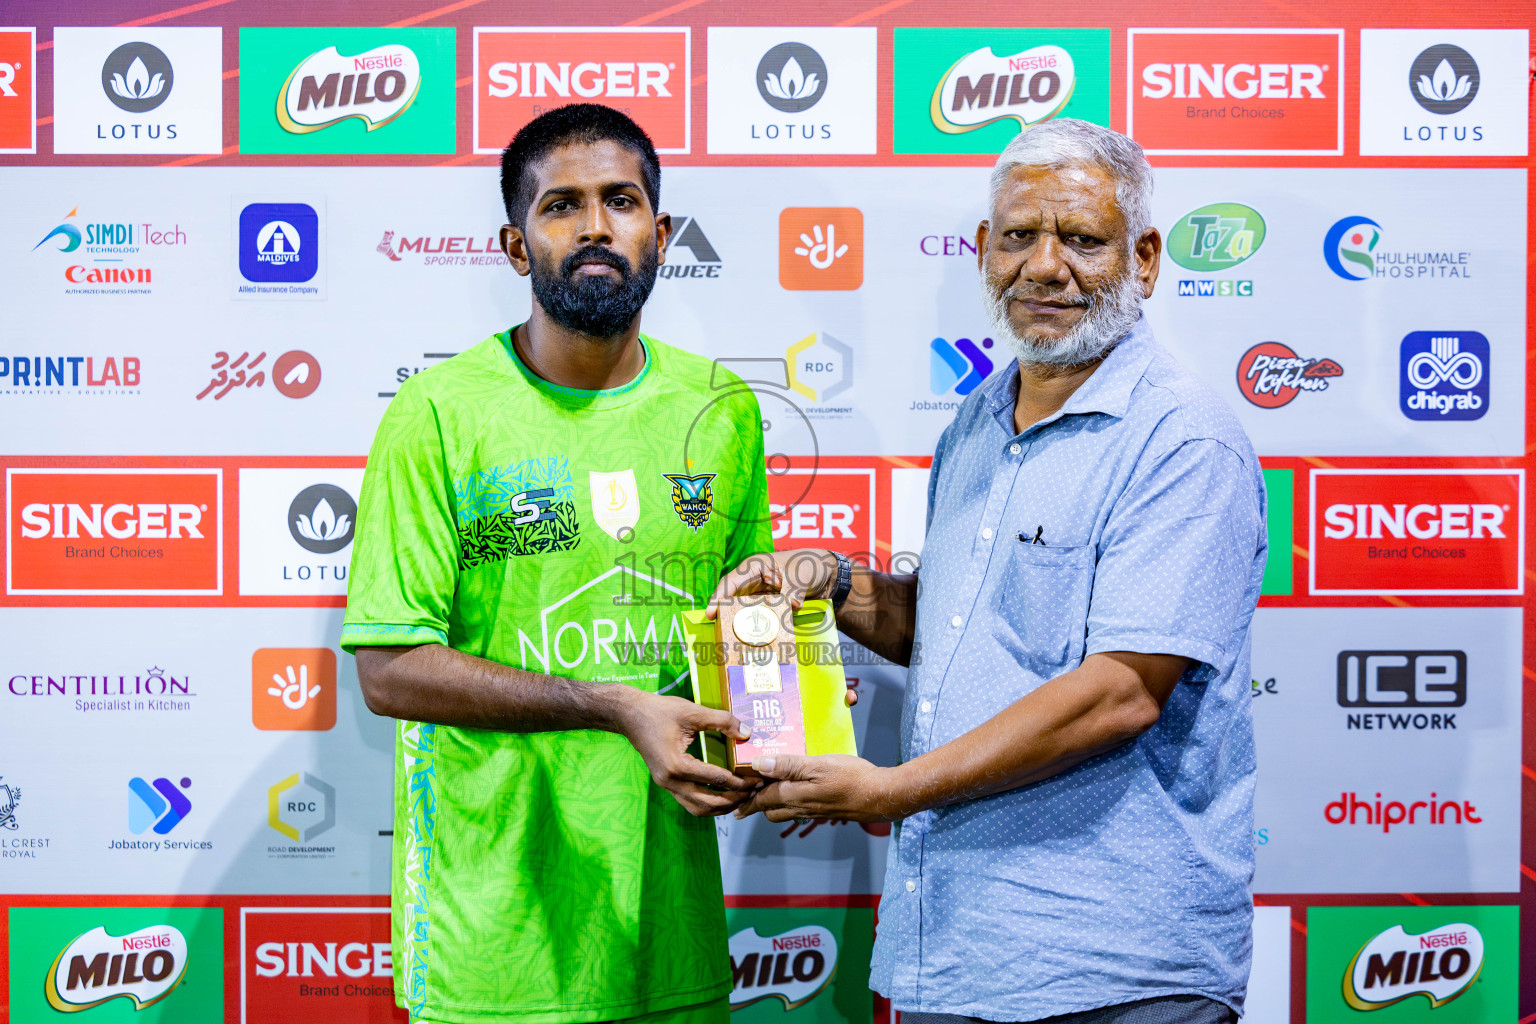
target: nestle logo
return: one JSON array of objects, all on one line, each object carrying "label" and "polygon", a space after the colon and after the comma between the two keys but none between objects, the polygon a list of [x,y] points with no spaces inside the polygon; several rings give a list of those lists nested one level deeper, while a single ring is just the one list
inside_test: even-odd
[{"label": "nestle logo", "polygon": [[1337,703],[1343,707],[1405,708],[1410,707],[1443,708],[1465,706],[1467,691],[1467,655],[1459,650],[1421,651],[1347,651],[1340,652],[1337,661]]},{"label": "nestle logo", "polygon": [[122,938],[122,949],[127,950],[140,950],[170,947],[172,943],[169,934],[161,934],[142,936],[130,936]]},{"label": "nestle logo", "polygon": [[772,940],[772,947],[774,951],[802,949],[809,948],[817,948],[821,946],[820,936],[814,933],[808,934],[794,934],[782,937],[777,937]]}]

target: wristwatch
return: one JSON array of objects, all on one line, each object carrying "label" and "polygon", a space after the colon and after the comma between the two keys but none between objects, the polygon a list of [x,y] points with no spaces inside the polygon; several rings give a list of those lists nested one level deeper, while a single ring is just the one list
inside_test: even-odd
[{"label": "wristwatch", "polygon": [[835,584],[830,595],[830,599],[834,612],[838,610],[851,592],[852,582],[852,565],[850,559],[840,552],[831,552],[837,564],[837,576]]}]

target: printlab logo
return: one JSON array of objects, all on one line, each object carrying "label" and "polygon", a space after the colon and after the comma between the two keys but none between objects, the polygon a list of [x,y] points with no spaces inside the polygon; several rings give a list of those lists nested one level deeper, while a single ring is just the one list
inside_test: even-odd
[{"label": "printlab logo", "polygon": [[[336,795],[333,787],[316,776],[306,771],[294,774],[274,784],[268,791],[268,825],[294,843],[307,843],[334,827],[336,820]],[[328,854],[334,852],[334,848],[316,848],[305,852],[313,854]]]},{"label": "printlab logo", "polygon": [[1481,418],[1488,411],[1490,346],[1486,337],[1477,331],[1439,332],[1417,331],[1406,336],[1401,345],[1400,405],[1404,415],[1413,420],[1473,420]]},{"label": "printlab logo", "polygon": [[1410,934],[1399,924],[1379,933],[1360,948],[1344,972],[1344,999],[1352,1009],[1363,1011],[1379,1009],[1418,995],[1424,995],[1433,1010],[1464,994],[1480,976],[1484,960],[1484,940],[1478,929],[1467,923],[1450,923],[1419,934]]},{"label": "printlab logo", "polygon": [[58,955],[46,977],[45,995],[49,1005],[59,1012],[69,1013],[87,1010],[119,997],[127,998],[138,1012],[167,998],[183,980],[188,964],[188,943],[180,929],[167,925],[155,925],[123,935],[112,935],[101,925],[72,940]]},{"label": "printlab logo", "polygon": [[1327,390],[1330,380],[1342,376],[1345,371],[1338,362],[1326,357],[1300,357],[1288,346],[1273,340],[1257,344],[1249,349],[1240,360],[1237,369],[1237,382],[1239,390],[1250,403],[1262,408],[1273,409],[1289,404],[1299,393],[1306,392],[1314,393]]},{"label": "printlab logo", "polygon": [[174,71],[170,61],[162,50],[146,42],[135,41],[119,46],[108,56],[101,69],[102,87],[108,99],[119,108],[130,113],[144,113],[159,107],[170,95],[174,79]]},{"label": "printlab logo", "polygon": [[16,809],[20,802],[22,794],[20,788],[5,783],[4,778],[0,776],[0,827],[10,831],[15,831],[19,828],[16,816]]},{"label": "printlab logo", "polygon": [[779,278],[781,286],[788,290],[855,290],[863,284],[863,217],[859,208],[839,208],[786,208],[781,212]]},{"label": "printlab logo", "polygon": [[356,513],[356,504],[349,493],[339,487],[329,484],[317,484],[306,488],[295,497],[288,511],[288,526],[293,539],[306,550],[318,554],[329,554],[342,549],[352,542]]},{"label": "printlab logo", "polygon": [[1438,44],[1425,49],[1413,62],[1409,71],[1409,86],[1414,99],[1420,106],[1434,114],[1447,115],[1458,113],[1472,103],[1478,92],[1480,81],[1478,65],[1470,53],[1458,46],[1450,44]]},{"label": "printlab logo", "polygon": [[298,289],[288,287],[312,281],[318,273],[320,252],[320,219],[314,207],[303,203],[253,203],[244,207],[238,216],[239,270],[245,281],[265,287],[239,287],[239,294],[285,294],[296,291],[302,294],[318,295],[318,287]]},{"label": "printlab logo", "polygon": [[757,67],[756,81],[761,98],[775,109],[787,113],[798,113],[814,106],[823,96],[827,88],[828,72],[826,63],[814,49],[799,42],[785,42],[774,47],[764,54]]},{"label": "printlab logo", "polygon": [[[665,279],[702,278],[718,278],[723,264],[720,255],[704,232],[696,218],[686,216],[674,217],[674,228],[666,249],[667,262],[658,268],[658,277]],[[691,257],[691,262],[681,262],[681,253],[685,249]]]},{"label": "printlab logo", "polygon": [[988,337],[981,339],[980,347],[969,338],[959,338],[952,342],[942,338],[934,338],[930,344],[930,390],[935,395],[943,395],[952,392],[962,397],[971,393],[993,370],[994,362],[981,350],[993,348],[994,340]]},{"label": "printlab logo", "polygon": [[174,829],[191,811],[193,805],[183,791],[191,787],[191,779],[181,778],[179,787],[166,778],[156,778],[151,784],[138,776],[129,780],[129,829],[136,836],[152,829],[156,835],[165,835]]}]

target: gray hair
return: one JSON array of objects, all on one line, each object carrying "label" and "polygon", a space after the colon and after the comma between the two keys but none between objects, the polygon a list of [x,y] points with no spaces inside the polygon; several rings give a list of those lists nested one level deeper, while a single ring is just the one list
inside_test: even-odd
[{"label": "gray hair", "polygon": [[1116,200],[1126,224],[1128,240],[1132,246],[1151,225],[1152,170],[1140,145],[1123,134],[1086,121],[1070,118],[1055,118],[1026,129],[1018,134],[1001,153],[991,175],[991,200],[995,203],[1012,169],[1018,166],[1058,168],[1076,164],[1096,165],[1110,174],[1116,181]]}]

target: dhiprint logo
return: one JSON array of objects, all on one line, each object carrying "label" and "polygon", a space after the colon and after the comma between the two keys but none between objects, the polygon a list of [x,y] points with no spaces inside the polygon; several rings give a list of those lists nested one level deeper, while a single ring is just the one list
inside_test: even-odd
[{"label": "dhiprint logo", "polygon": [[1490,346],[1486,337],[1478,332],[1439,332],[1417,331],[1406,336],[1401,345],[1401,371],[1400,404],[1404,415],[1413,420],[1473,420],[1481,418],[1489,410]]},{"label": "dhiprint logo", "polygon": [[63,1013],[81,1012],[120,997],[128,999],[136,1012],[164,1000],[183,980],[188,964],[188,944],[181,930],[168,925],[155,925],[124,935],[112,935],[99,926],[73,940],[60,952],[48,970],[44,992],[50,1006]]},{"label": "dhiprint logo", "polygon": [[786,208],[780,214],[780,248],[779,277],[781,286],[788,290],[855,290],[863,284],[863,216],[858,208]]},{"label": "dhiprint logo", "polygon": [[1267,341],[1251,347],[1238,362],[1237,382],[1240,393],[1252,404],[1269,410],[1289,404],[1300,392],[1326,392],[1331,380],[1343,375],[1344,371],[1339,362],[1323,357],[1300,357],[1290,347],[1276,341]]},{"label": "dhiprint logo", "polygon": [[981,339],[979,346],[969,338],[960,338],[952,342],[942,338],[934,338],[930,344],[930,390],[935,395],[943,395],[952,392],[962,397],[971,393],[993,370],[994,362],[981,350],[993,348],[994,340],[988,337]]},{"label": "dhiprint logo", "polygon": [[129,828],[133,835],[140,835],[152,829],[155,834],[164,835],[173,830],[191,811],[192,803],[183,792],[192,785],[190,778],[181,778],[179,787],[166,778],[156,778],[151,784],[138,776],[129,780]]},{"label": "dhiprint logo", "polygon": [[813,107],[822,97],[827,88],[828,74],[826,63],[814,49],[800,42],[785,42],[768,50],[758,64],[756,79],[761,98],[775,109],[787,113],[797,113]]},{"label": "dhiprint logo", "polygon": [[317,484],[306,488],[295,497],[288,511],[288,526],[294,541],[306,550],[318,554],[329,554],[340,550],[352,542],[356,514],[356,504],[350,494],[341,488],[330,484]]},{"label": "dhiprint logo", "polygon": [[147,42],[136,41],[119,46],[108,56],[101,69],[102,87],[109,100],[118,107],[131,113],[144,113],[159,107],[170,95],[174,79],[173,67],[163,51]]},{"label": "dhiprint logo", "polygon": [[1338,276],[1347,280],[1364,280],[1376,275],[1376,264],[1373,255],[1381,239],[1380,225],[1372,219],[1361,216],[1351,216],[1340,219],[1327,231],[1323,246],[1325,259],[1330,269]]},{"label": "dhiprint logo", "polygon": [[1450,44],[1439,44],[1425,49],[1414,61],[1409,70],[1409,82],[1413,97],[1420,106],[1434,114],[1447,115],[1457,113],[1471,104],[1477,95],[1481,76],[1476,62],[1470,53],[1458,46]]},{"label": "dhiprint logo", "polygon": [[1354,1010],[1369,1011],[1399,1003],[1415,995],[1424,995],[1431,1008],[1438,1008],[1465,993],[1480,976],[1484,960],[1484,940],[1478,929],[1466,923],[1451,923],[1420,934],[1409,934],[1400,924],[1385,930],[1364,944],[1344,972],[1344,1001]]}]

